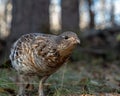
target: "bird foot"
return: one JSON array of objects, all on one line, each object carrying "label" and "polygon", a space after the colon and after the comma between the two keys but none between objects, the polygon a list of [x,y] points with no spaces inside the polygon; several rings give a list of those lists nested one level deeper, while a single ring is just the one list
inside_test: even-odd
[{"label": "bird foot", "polygon": [[39,90],[39,96],[45,96],[43,90]]}]

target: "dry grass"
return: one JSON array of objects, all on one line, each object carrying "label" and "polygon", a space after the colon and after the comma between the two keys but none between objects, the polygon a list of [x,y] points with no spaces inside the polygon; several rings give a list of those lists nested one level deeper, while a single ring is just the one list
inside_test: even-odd
[{"label": "dry grass", "polygon": [[[64,66],[58,71],[49,78],[46,84],[46,91],[47,96],[120,96],[119,94],[120,92],[120,66],[116,64],[112,63],[107,67],[104,67],[100,64],[90,64],[83,62],[79,62],[72,64],[68,64]],[[16,77],[16,71],[15,71],[12,69],[0,69],[1,70],[0,75],[0,96],[12,96],[17,93],[17,84],[14,82],[13,81],[17,80]],[[37,91],[38,81],[36,78],[36,81],[34,81],[36,87],[35,88],[34,92],[30,93],[33,95],[31,96],[37,96]],[[12,95],[10,95],[11,93]]]}]

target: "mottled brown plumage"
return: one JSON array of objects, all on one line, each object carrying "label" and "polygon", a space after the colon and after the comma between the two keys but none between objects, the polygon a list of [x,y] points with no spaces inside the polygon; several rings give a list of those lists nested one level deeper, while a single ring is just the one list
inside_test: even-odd
[{"label": "mottled brown plumage", "polygon": [[[43,91],[43,84],[48,77],[56,71],[57,71],[58,67],[59,69],[63,64],[69,57],[72,51],[77,44],[77,43],[81,43],[80,42],[77,36],[74,32],[65,32],[57,36],[55,35],[46,34],[36,33],[32,33],[24,35],[21,37],[16,41],[11,49],[10,59],[12,63],[12,65],[18,72],[19,77],[20,75],[20,81],[22,82],[26,82],[30,80],[26,80],[25,77],[28,79],[30,79],[29,77],[33,75],[37,76],[41,78],[39,86],[39,96],[44,96]],[[25,92],[24,91],[24,86],[21,85],[19,89],[19,94],[20,96],[24,96]]]}]

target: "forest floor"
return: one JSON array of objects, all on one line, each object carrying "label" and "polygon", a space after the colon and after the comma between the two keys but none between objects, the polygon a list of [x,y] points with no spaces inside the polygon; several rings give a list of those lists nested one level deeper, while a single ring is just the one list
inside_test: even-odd
[{"label": "forest floor", "polygon": [[[89,64],[88,62],[82,61],[81,62],[71,63],[66,64],[58,71],[51,76],[47,81],[45,85],[45,92],[47,95],[45,96],[120,96],[120,64],[115,62],[111,63],[103,64],[97,64],[94,62]],[[17,96],[15,95],[17,92],[18,88],[17,79],[17,75],[15,70],[11,69],[0,69],[0,96]],[[38,96],[37,91],[38,84],[38,80],[36,77],[34,81],[35,88],[33,91],[28,93],[33,94],[29,96]]]}]

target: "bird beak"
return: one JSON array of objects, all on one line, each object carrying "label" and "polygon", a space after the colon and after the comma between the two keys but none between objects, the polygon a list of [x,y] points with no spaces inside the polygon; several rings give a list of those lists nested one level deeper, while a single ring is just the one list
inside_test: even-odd
[{"label": "bird beak", "polygon": [[71,37],[70,40],[75,44],[80,44],[80,39],[79,38],[75,38]]},{"label": "bird beak", "polygon": [[80,40],[78,39],[76,40],[78,44],[80,44]]}]

